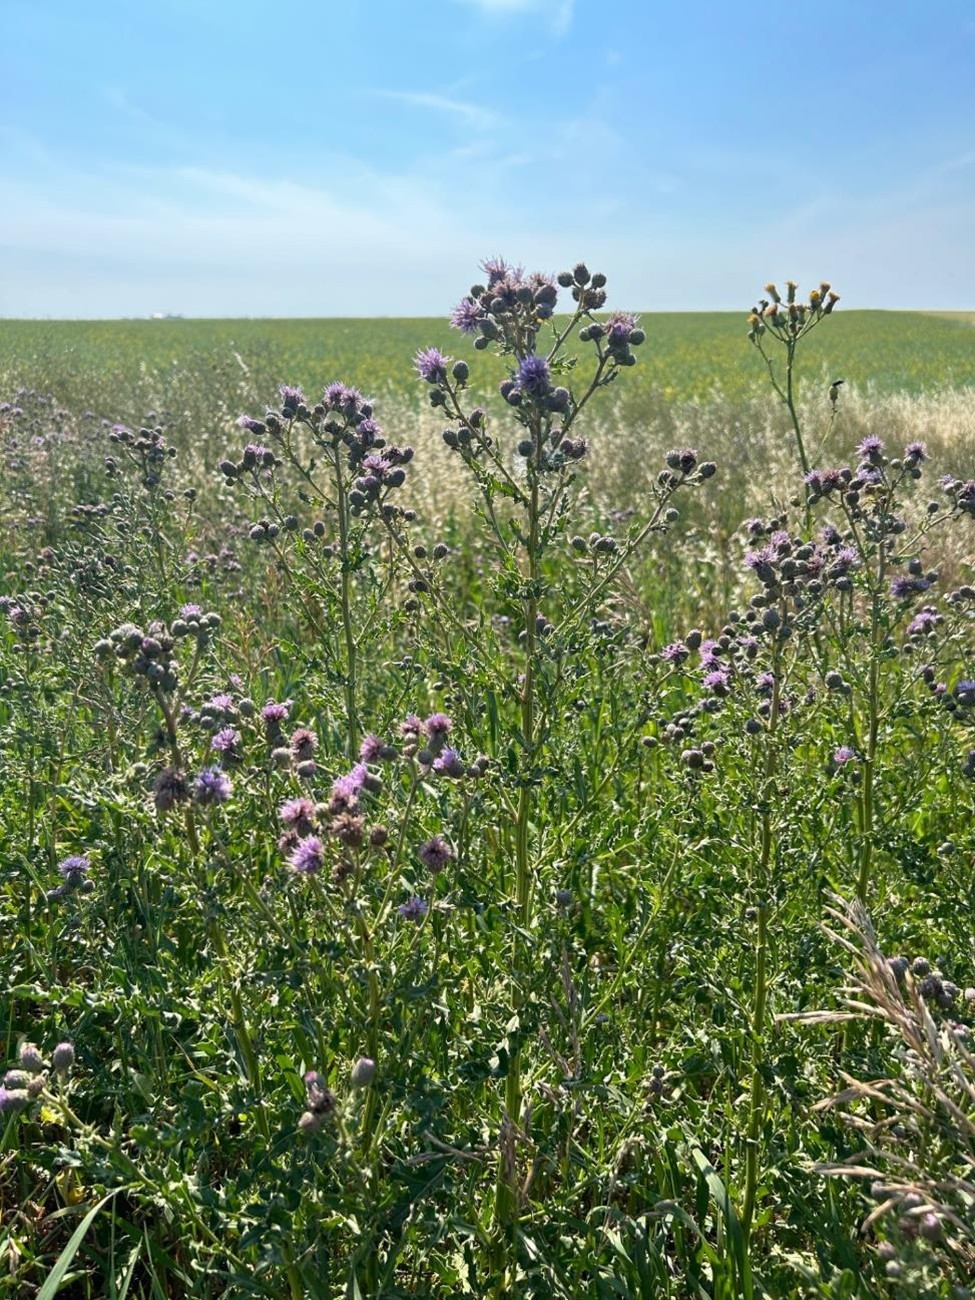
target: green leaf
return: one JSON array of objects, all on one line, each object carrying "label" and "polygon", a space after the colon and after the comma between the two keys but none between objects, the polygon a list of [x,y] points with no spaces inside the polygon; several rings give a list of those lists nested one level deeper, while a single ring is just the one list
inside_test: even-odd
[{"label": "green leaf", "polygon": [[102,1209],[121,1189],[116,1188],[90,1209],[71,1237],[37,1295],[35,1300],[52,1300],[57,1293],[78,1250],[91,1224]]}]

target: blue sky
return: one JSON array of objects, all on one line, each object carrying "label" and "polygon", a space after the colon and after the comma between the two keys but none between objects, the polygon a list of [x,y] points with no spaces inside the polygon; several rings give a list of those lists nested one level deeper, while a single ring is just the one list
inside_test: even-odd
[{"label": "blue sky", "polygon": [[0,315],[23,316],[441,314],[468,288],[480,258],[495,253],[549,271],[583,259],[609,274],[612,304],[647,310],[746,308],[766,278],[831,279],[847,306],[975,309],[975,7],[970,0],[827,0],[787,5],[645,0],[303,0],[2,0],[0,35],[6,54],[0,108],[4,185],[0,213]]}]

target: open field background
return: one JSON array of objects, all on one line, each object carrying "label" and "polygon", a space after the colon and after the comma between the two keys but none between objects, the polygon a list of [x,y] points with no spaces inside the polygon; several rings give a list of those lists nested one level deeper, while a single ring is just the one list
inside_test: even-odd
[{"label": "open field background", "polygon": [[[415,486],[429,521],[466,506],[469,493],[439,441],[443,422],[428,406],[411,364],[417,349],[433,345],[472,358],[471,390],[481,402],[491,400],[507,370],[499,359],[472,351],[442,320],[178,320],[99,322],[4,322],[0,327],[0,390],[11,399],[22,386],[54,398],[80,433],[104,419],[137,425],[153,412],[161,416],[203,491],[218,481],[214,468],[238,434],[234,422],[242,411],[259,413],[280,382],[298,383],[312,394],[337,377],[375,398],[380,420],[396,439],[423,449],[425,462],[437,469]],[[650,341],[636,366],[580,422],[596,453],[587,479],[596,509],[608,512],[633,506],[665,450],[681,442],[739,470],[703,498],[707,508],[690,507],[697,523],[706,518],[727,534],[760,506],[772,482],[783,492],[791,456],[788,416],[769,394],[765,364],[746,340],[744,318],[735,313],[644,314]],[[975,338],[965,315],[856,311],[837,313],[804,342],[796,386],[812,451],[827,459],[873,431],[894,438],[924,437],[959,475],[975,460]],[[837,376],[846,380],[835,421],[830,420],[827,386]]]},{"label": "open field background", "polygon": [[[0,1065],[13,1069],[0,1093],[0,1293],[16,1300],[157,1300],[639,1297],[647,1300],[965,1300],[975,1268],[975,939],[975,330],[964,316],[836,311],[800,348],[798,412],[815,467],[848,466],[859,487],[806,498],[789,421],[736,314],[644,315],[647,342],[579,420],[590,447],[579,469],[526,467],[526,428],[496,394],[506,366],[433,320],[0,322],[0,1007]],[[279,383],[301,384],[311,401],[335,378],[369,393],[388,440],[416,451],[383,499],[410,514],[352,513],[346,446],[297,422],[286,441],[237,427],[238,415],[282,411]],[[450,451],[411,358],[432,344],[468,361],[499,452],[488,472]],[[244,466],[249,441],[272,443],[282,459],[273,476]],[[533,481],[544,505],[542,533],[530,526]],[[846,378],[834,413],[826,388]]]},{"label": "open field background", "polygon": [[[6,389],[23,384],[55,395],[77,407],[112,407],[98,412],[120,419],[139,419],[146,403],[178,410],[199,383],[207,386],[221,403],[241,392],[242,372],[256,394],[266,392],[287,375],[310,390],[337,375],[379,399],[404,398],[419,401],[410,359],[420,347],[435,345],[455,353],[462,344],[444,322],[432,319],[348,320],[180,320],[78,322],[0,321],[0,370]],[[803,346],[803,369],[812,382],[843,376],[857,391],[908,394],[975,386],[975,342],[965,326],[975,321],[975,314],[841,310]],[[655,402],[704,402],[717,393],[734,402],[764,388],[764,363],[746,344],[744,313],[642,313],[641,321],[652,343],[626,385],[626,403],[636,411]],[[477,361],[489,377],[497,379],[504,373],[499,363],[480,356]]]}]

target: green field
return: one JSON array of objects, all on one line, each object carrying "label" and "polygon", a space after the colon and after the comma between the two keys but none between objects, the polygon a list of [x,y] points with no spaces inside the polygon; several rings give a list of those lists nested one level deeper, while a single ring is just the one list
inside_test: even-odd
[{"label": "green field", "polygon": [[[497,388],[536,318],[531,293],[496,324],[510,351],[490,356],[436,321],[184,321],[0,324],[0,1067],[0,1295],[16,1300],[579,1300],[963,1300],[975,1275],[975,331],[962,317],[838,310],[800,343],[795,410],[786,410],[736,314],[647,315],[611,346],[570,335],[553,363],[522,355],[515,390]],[[309,410],[334,378],[377,396],[374,413],[345,393]],[[413,354],[438,343],[463,364],[427,355],[418,379]],[[796,424],[814,472],[803,478]]]},{"label": "green field", "polygon": [[[457,355],[472,355],[469,344],[441,321],[424,319],[356,320],[184,320],[95,322],[0,322],[0,375],[9,391],[22,384],[56,394],[60,400],[120,419],[140,419],[146,400],[180,410],[192,386],[210,385],[219,401],[247,386],[263,393],[278,382],[302,383],[309,392],[338,377],[378,397],[405,397],[418,391],[410,362],[417,349],[435,344]],[[842,375],[853,387],[914,394],[944,388],[975,387],[975,339],[964,318],[911,312],[839,311],[808,339],[803,368],[816,382]],[[719,390],[732,401],[751,396],[764,381],[764,365],[747,343],[744,313],[645,314],[640,318],[650,340],[626,386],[626,403],[638,412],[642,400],[701,402]],[[478,359],[489,375],[501,377],[501,366]]]}]

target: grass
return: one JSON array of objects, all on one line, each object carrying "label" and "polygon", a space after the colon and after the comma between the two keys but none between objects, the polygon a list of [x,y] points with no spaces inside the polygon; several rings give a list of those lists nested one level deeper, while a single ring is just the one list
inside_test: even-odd
[{"label": "grass", "polygon": [[[403,399],[416,393],[409,360],[418,349],[432,344],[457,352],[458,336],[436,320],[300,320],[182,320],[86,322],[3,322],[4,359],[0,367],[8,392],[24,384],[118,419],[138,419],[150,408],[180,410],[190,383],[204,383],[221,405],[243,389],[266,392],[285,376],[311,389],[325,376],[339,376],[377,397]],[[908,312],[838,311],[830,326],[809,338],[805,367],[811,383],[826,383],[840,372],[852,386],[886,395],[975,386],[975,351],[962,317]],[[650,397],[672,403],[708,401],[718,391],[731,402],[750,397],[765,384],[764,364],[744,346],[744,313],[646,313],[641,317],[652,343],[627,388],[627,409],[636,413]],[[491,377],[503,374],[498,364],[485,366]]]},{"label": "grass", "polygon": [[[802,346],[797,414],[817,466],[850,465],[844,487],[810,494],[798,475],[792,429],[734,315],[649,316],[633,368],[570,340],[559,378],[590,398],[577,418],[530,399],[507,406],[494,390],[507,365],[428,321],[5,323],[0,435],[0,909],[5,938],[4,1097],[0,1115],[1,1291],[17,1297],[576,1297],[945,1297],[962,1295],[973,1270],[971,1165],[975,838],[975,575],[972,561],[975,355],[967,325],[916,313],[836,313]],[[362,414],[294,415],[280,406],[280,379],[314,392],[338,376],[373,392],[387,439],[416,452],[364,473]],[[471,382],[417,383],[411,355],[438,341],[471,364]],[[270,405],[278,422],[248,434],[234,420]],[[273,474],[243,455],[249,440],[273,450]],[[848,379],[834,413],[822,380]],[[581,430],[590,446],[578,462],[565,446]],[[901,455],[920,436],[932,463]],[[880,429],[887,451],[855,451]],[[488,407],[490,444],[472,406]]]}]

